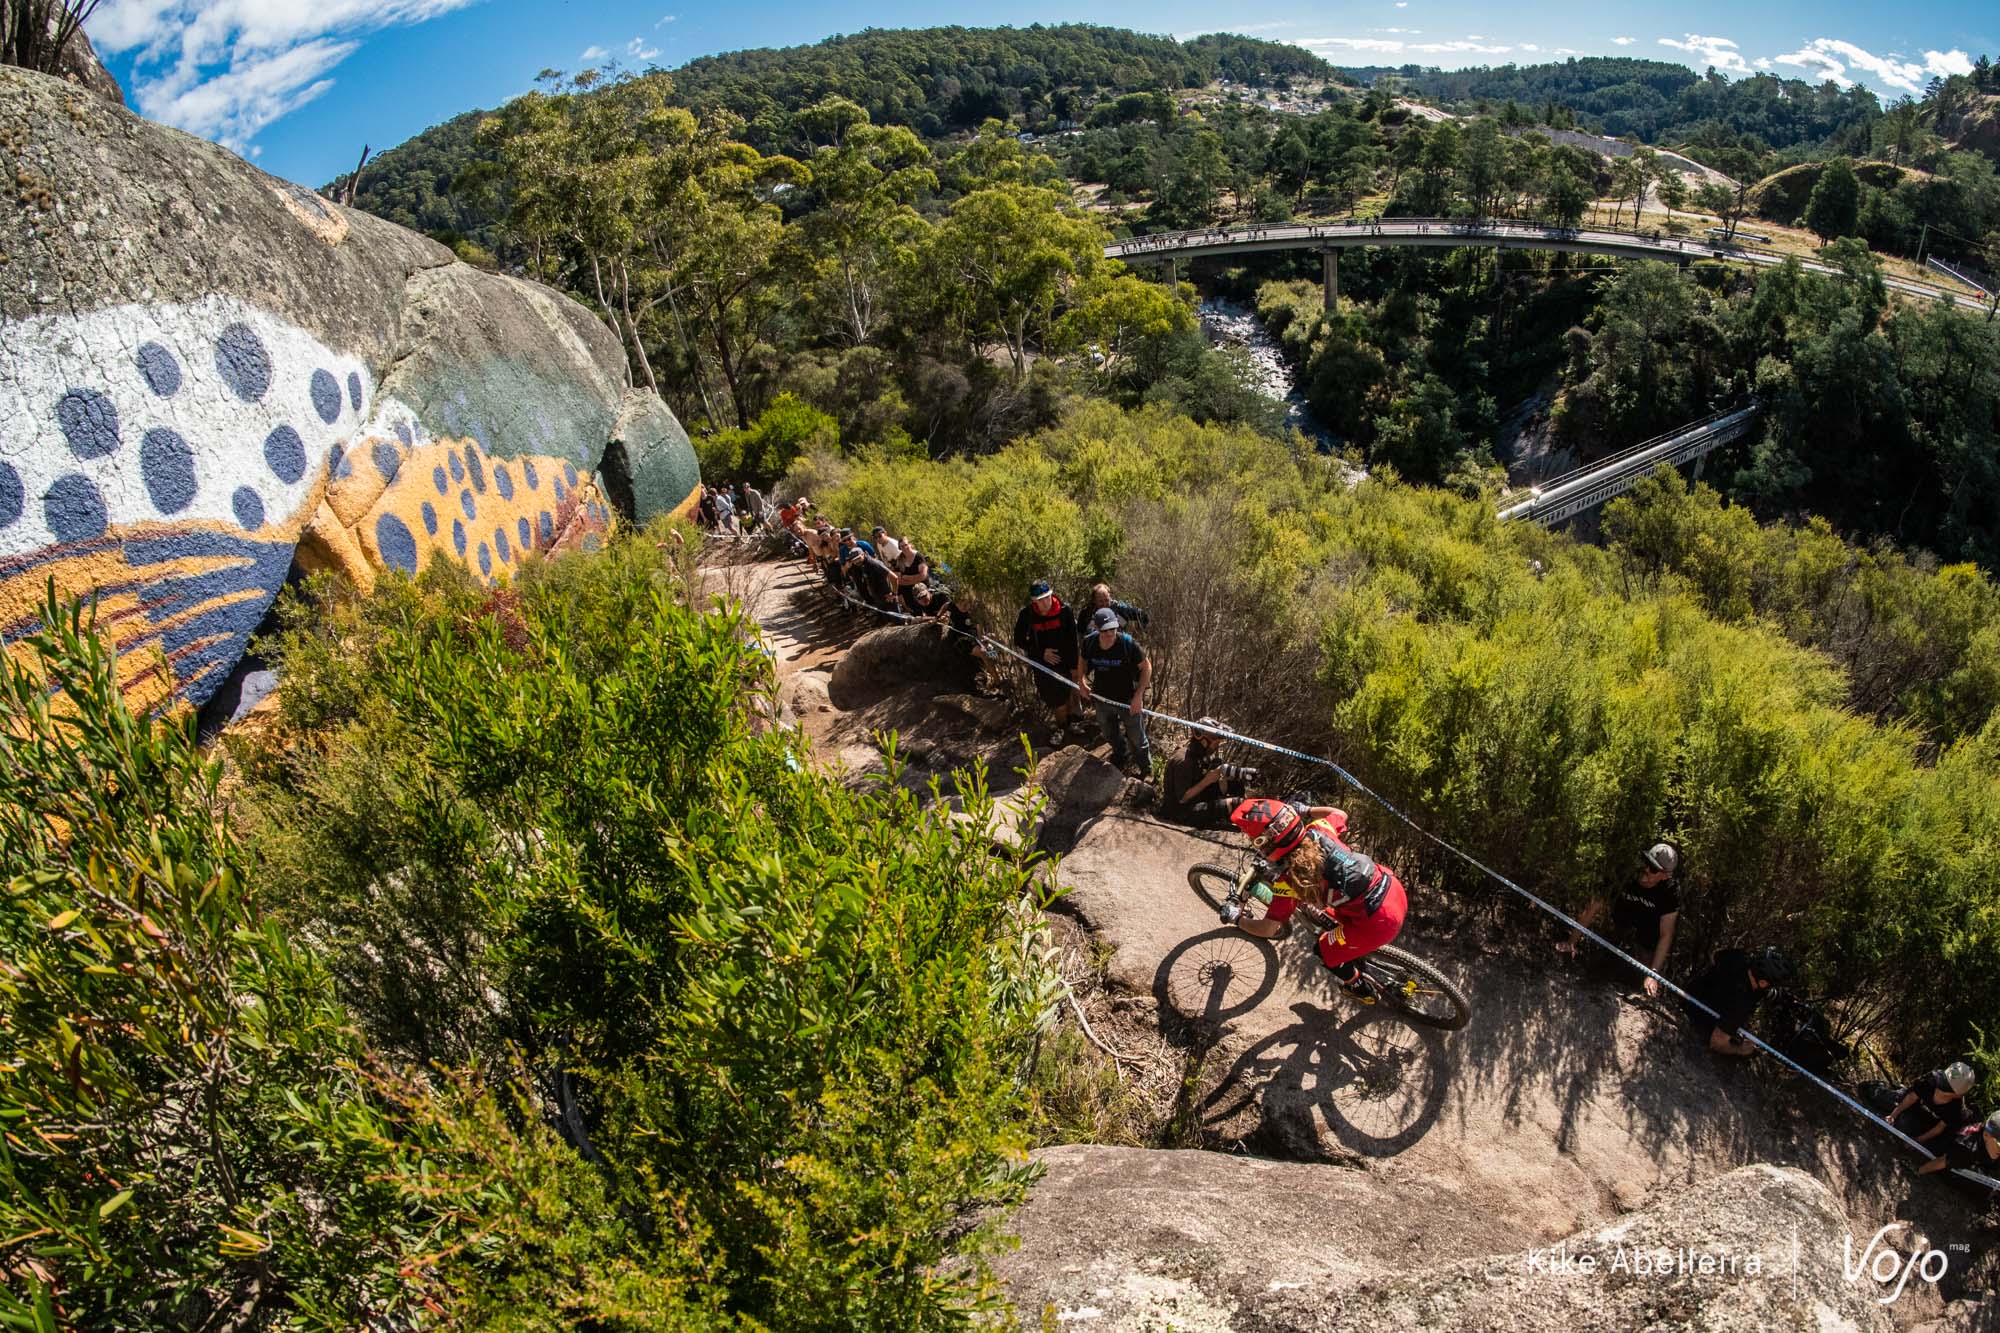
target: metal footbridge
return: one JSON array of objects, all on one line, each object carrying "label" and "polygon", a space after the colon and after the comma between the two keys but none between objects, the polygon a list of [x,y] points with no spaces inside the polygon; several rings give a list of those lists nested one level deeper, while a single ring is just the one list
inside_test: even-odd
[{"label": "metal footbridge", "polygon": [[1497,516],[1502,520],[1525,520],[1552,527],[1629,490],[1662,465],[1676,465],[1700,459],[1713,450],[1749,433],[1761,409],[1755,401],[1717,412],[1674,431],[1643,442],[1610,457],[1531,488],[1525,495],[1517,492],[1503,498]]}]

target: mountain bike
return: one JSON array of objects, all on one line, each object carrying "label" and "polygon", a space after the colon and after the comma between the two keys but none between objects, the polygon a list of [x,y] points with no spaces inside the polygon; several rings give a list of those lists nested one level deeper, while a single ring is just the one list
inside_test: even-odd
[{"label": "mountain bike", "polygon": [[[1374,982],[1380,1002],[1414,1023],[1449,1031],[1464,1028],[1471,1018],[1472,1007],[1459,988],[1432,965],[1402,949],[1385,944],[1359,959],[1364,974]],[[1188,870],[1188,884],[1223,915],[1225,922],[1232,923],[1249,902],[1268,900],[1254,891],[1260,886],[1257,859],[1248,857],[1239,872],[1211,863],[1197,863]],[[1316,943],[1320,931],[1332,931],[1338,940],[1342,933],[1339,921],[1302,899],[1293,917],[1304,916],[1316,929],[1289,933],[1317,956]]]}]

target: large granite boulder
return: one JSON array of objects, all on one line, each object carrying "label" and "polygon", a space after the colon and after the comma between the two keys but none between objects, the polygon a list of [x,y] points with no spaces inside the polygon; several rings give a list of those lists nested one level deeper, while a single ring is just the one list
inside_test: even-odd
[{"label": "large granite boulder", "polygon": [[475,270],[435,242],[262,173],[221,147],[145,121],[74,85],[21,70],[0,68],[0,163],[18,206],[0,211],[0,581],[0,637],[11,642],[33,627],[46,579],[68,594],[95,590],[137,702],[202,701],[221,683],[292,567],[337,569],[365,585],[379,569],[417,570],[435,556],[462,561],[490,580],[504,579],[523,556],[593,545],[611,525],[614,505],[643,521],[689,504],[699,476],[687,437],[658,396],[631,388],[621,341],[577,302],[538,284]]},{"label": "large granite boulder", "polygon": [[1010,1222],[1022,1244],[994,1264],[1025,1323],[1112,1330],[1328,1330],[1398,1328],[1437,1330],[1764,1329],[1886,1330],[1895,1327],[1881,1283],[1848,1277],[1849,1221],[1826,1187],[1800,1171],[1766,1166],[1744,1167],[1602,1226],[1530,1248],[1481,1195],[1419,1177],[1393,1181],[1344,1168],[1201,1153],[1071,1145],[1037,1153],[1047,1174]]}]

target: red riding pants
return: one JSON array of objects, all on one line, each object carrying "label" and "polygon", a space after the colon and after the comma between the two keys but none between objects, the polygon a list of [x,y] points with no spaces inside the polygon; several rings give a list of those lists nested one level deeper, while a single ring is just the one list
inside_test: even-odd
[{"label": "red riding pants", "polygon": [[1337,968],[1391,942],[1399,932],[1406,916],[1407,898],[1399,879],[1390,874],[1381,905],[1373,914],[1364,914],[1358,906],[1337,908],[1334,913],[1341,926],[1341,941],[1336,943],[1333,931],[1321,932],[1317,942],[1318,954],[1329,968]]}]

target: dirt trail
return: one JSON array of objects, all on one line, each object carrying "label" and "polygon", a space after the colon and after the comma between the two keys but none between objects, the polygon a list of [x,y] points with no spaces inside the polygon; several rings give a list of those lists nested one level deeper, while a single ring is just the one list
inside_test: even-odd
[{"label": "dirt trail", "polygon": [[[1037,777],[1052,805],[1040,846],[1061,856],[1055,877],[1068,891],[1057,907],[1067,929],[1084,932],[1103,967],[1087,1003],[1098,1035],[1135,1058],[1124,1070],[1133,1082],[1161,1089],[1202,1146],[1261,1157],[1344,1166],[1389,1191],[1448,1191],[1455,1201],[1432,1238],[1438,1262],[1556,1240],[1747,1164],[1797,1166],[1825,1184],[1846,1210],[1860,1242],[1879,1225],[1902,1219],[1905,1243],[1973,1242],[1972,1253],[1957,1252],[1940,1290],[1906,1294],[1892,1312],[1899,1327],[1938,1317],[1944,1300],[1992,1288],[1995,1267],[1970,1209],[1947,1188],[1910,1178],[1911,1163],[1892,1141],[1769,1060],[1741,1061],[1709,1054],[1663,1006],[1627,996],[1615,971],[1514,955],[1524,931],[1442,892],[1411,884],[1412,911],[1399,943],[1440,966],[1471,997],[1477,1013],[1466,1030],[1446,1035],[1410,1027],[1385,1010],[1353,1006],[1333,990],[1302,936],[1268,943],[1219,926],[1212,906],[1187,885],[1186,869],[1198,861],[1237,862],[1236,840],[1165,825],[1131,804],[1138,787],[1075,746],[1045,761]],[[915,685],[841,708],[825,685],[841,652],[870,626],[837,608],[793,566],[758,564],[715,571],[715,588],[741,598],[766,630],[788,702],[825,760],[858,772],[882,768],[870,734],[893,724],[938,773],[975,755],[992,758],[996,790],[1011,786],[1021,747],[1004,739],[1008,718],[963,713],[963,697]],[[1365,848],[1388,831],[1357,826],[1356,843]]]}]

